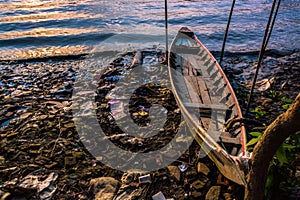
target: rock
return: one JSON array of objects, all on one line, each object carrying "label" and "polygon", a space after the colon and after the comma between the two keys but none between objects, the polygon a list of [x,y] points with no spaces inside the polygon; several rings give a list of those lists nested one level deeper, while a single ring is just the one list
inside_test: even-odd
[{"label": "rock", "polygon": [[223,195],[225,199],[226,200],[232,200],[233,199],[231,194],[229,193],[224,193]]},{"label": "rock", "polygon": [[198,180],[200,178],[198,176],[196,167],[194,168],[189,168],[186,172],[185,174],[187,175],[185,177],[190,181],[194,180]]},{"label": "rock", "polygon": [[145,188],[149,188],[147,186],[145,187],[135,187],[128,185],[122,185],[118,191],[115,197],[114,196],[114,200],[131,200],[142,199],[140,198],[146,194],[143,194]]},{"label": "rock", "polygon": [[209,174],[210,170],[206,165],[200,162],[199,162],[197,166],[197,171],[198,173],[202,173],[207,176]]},{"label": "rock", "polygon": [[194,191],[191,193],[192,197],[193,197],[197,199],[201,199],[200,198],[202,195],[202,193],[198,191]]},{"label": "rock", "polygon": [[178,167],[176,166],[170,166],[166,167],[168,168],[170,175],[176,179],[176,181],[180,181],[181,177],[181,173]]},{"label": "rock", "polygon": [[262,98],[263,102],[262,101],[262,106],[266,106],[272,103],[274,101],[270,98]]},{"label": "rock", "polygon": [[65,168],[72,166],[76,164],[76,158],[75,157],[67,156],[69,157],[65,157],[64,160],[64,164]]},{"label": "rock", "polygon": [[133,181],[134,183],[137,176],[138,176],[138,172],[131,171],[127,171],[129,172],[126,172],[122,175],[121,180],[122,184],[127,185],[129,185],[133,183]]},{"label": "rock", "polygon": [[4,192],[0,190],[0,200],[6,200],[10,199],[10,193],[6,192]]},{"label": "rock", "polygon": [[221,191],[221,186],[212,186],[207,193],[205,197],[205,200],[216,200],[221,198],[219,198]]},{"label": "rock", "polygon": [[[115,115],[110,115],[111,108],[108,102],[111,98],[104,98],[105,94],[109,95],[122,93],[122,87],[115,87],[114,75],[116,79],[130,73],[129,68],[133,59],[134,53],[119,58],[118,65],[115,61],[102,77],[100,70],[95,77],[99,84],[98,91],[90,90],[89,86],[84,83],[73,86],[82,92],[77,95],[79,99],[75,101],[69,98],[71,94],[70,87],[79,76],[79,68],[84,68],[87,62],[77,61],[21,62],[17,64],[0,64],[1,71],[0,78],[0,96],[1,100],[0,119],[0,147],[4,153],[0,156],[1,178],[3,182],[16,178],[16,182],[4,188],[0,196],[11,194],[7,199],[15,198],[17,191],[22,197],[25,193],[38,197],[38,192],[14,186],[30,173],[43,167],[48,171],[58,171],[61,177],[52,185],[57,187],[54,198],[65,197],[76,199],[95,199],[90,196],[90,186],[87,181],[100,174],[115,178],[121,175],[119,171],[104,167],[100,162],[106,159],[96,155],[96,160],[89,155],[81,142],[85,141],[94,146],[94,140],[90,137],[78,135],[73,119],[77,118],[71,114],[75,109],[85,105],[79,96],[94,95],[95,91],[99,97],[96,102],[97,112],[103,113],[104,117],[99,116],[98,121],[108,133],[107,138],[118,144],[123,144],[122,137],[130,149],[132,145],[135,151],[141,149],[137,140],[133,141],[134,145],[128,142],[129,134],[115,130],[118,124],[123,123],[124,119],[116,119]],[[141,199],[151,199],[152,195],[161,190],[168,198],[181,199],[187,198],[204,200],[207,190],[215,184],[227,189],[226,193],[221,192],[217,199],[242,199],[243,189],[223,178],[216,183],[216,177],[218,173],[212,162],[204,157],[201,152],[198,158],[199,147],[193,145],[189,152],[185,154],[172,166],[156,176],[151,174],[151,183],[142,184],[141,178],[146,172],[141,172],[122,177],[123,184],[120,188],[104,183],[102,188],[98,186],[97,191],[107,195],[109,192],[107,188],[112,188],[111,196],[116,200]],[[261,68],[262,74],[258,80],[274,78],[278,79],[272,84],[272,90],[278,91],[292,100],[299,87],[299,53],[286,57],[280,58],[280,68],[276,69],[271,58],[266,59],[267,66]],[[233,85],[238,88],[237,92],[241,98],[241,102],[245,101],[244,88],[238,84],[242,82],[251,82],[256,65],[257,56],[247,55],[245,59],[241,58],[227,58],[229,77],[233,81]],[[264,111],[282,105],[272,101],[269,91],[255,97]],[[180,116],[180,109],[176,106],[175,99],[169,103],[168,116],[171,121],[175,121],[175,114]],[[151,98],[142,96],[142,100],[135,104],[137,107],[132,114],[134,118],[143,119],[139,114],[139,103],[145,104]],[[163,142],[168,139],[173,128],[169,126],[165,126],[157,130],[166,135],[161,138]],[[40,184],[47,176],[44,171],[43,179],[38,180],[31,176],[31,180]],[[106,157],[115,156],[112,151],[107,151]],[[146,141],[142,141],[146,148],[153,147]],[[180,137],[177,142],[185,142],[186,137]],[[82,124],[85,130],[92,130],[88,125]],[[170,155],[176,154],[176,150],[169,150]],[[103,82],[104,78],[110,78],[108,83]],[[148,86],[150,93],[154,86]],[[159,157],[157,162],[161,163],[163,159]],[[88,112],[83,114],[89,119]],[[180,165],[182,172],[177,171]],[[107,199],[106,195],[99,199]],[[142,93],[136,93],[136,98]],[[111,96],[112,100],[119,98]],[[29,183],[29,176],[25,180]],[[209,169],[203,167],[204,163]],[[228,189],[232,186],[232,191]]]},{"label": "rock", "polygon": [[191,185],[194,187],[192,188],[196,188],[194,189],[198,190],[202,188],[206,185],[208,179],[204,179],[203,181],[199,180],[194,181]]},{"label": "rock", "polygon": [[101,200],[103,199],[108,200],[112,200],[115,194],[121,185],[119,181],[111,177],[99,177],[101,178],[96,178],[91,180],[90,183],[93,187],[94,192],[96,200]]},{"label": "rock", "polygon": [[173,195],[172,196],[177,199],[184,199],[185,198],[184,195],[186,191],[184,190],[182,186],[180,186],[176,188],[173,189],[175,190],[171,189],[170,192],[171,190]]},{"label": "rock", "polygon": [[0,164],[4,163],[5,162],[5,158],[2,156],[0,156]]},{"label": "rock", "polygon": [[57,188],[55,186],[58,175],[53,172],[48,175],[45,175],[44,172],[40,173],[39,172],[35,172],[30,174],[25,177],[19,182],[17,183],[15,179],[8,181],[3,184],[2,190],[11,193],[11,194],[14,198],[12,199],[20,199],[19,197],[23,197],[21,199],[28,199],[32,197],[33,195],[39,197],[38,199],[42,200],[46,200],[51,199]]}]

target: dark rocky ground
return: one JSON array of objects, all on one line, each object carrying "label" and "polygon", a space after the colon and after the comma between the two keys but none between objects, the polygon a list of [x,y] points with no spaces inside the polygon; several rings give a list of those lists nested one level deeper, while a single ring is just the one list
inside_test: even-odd
[{"label": "dark rocky ground", "polygon": [[[265,54],[261,67],[259,71],[258,79],[252,102],[250,105],[250,111],[247,117],[258,120],[263,126],[258,123],[248,125],[250,131],[257,131],[262,132],[266,127],[269,124],[279,115],[285,111],[299,93],[300,91],[300,77],[299,50],[284,52],[273,50],[269,50]],[[278,159],[275,159],[270,169],[270,173],[269,178],[273,180],[273,185],[269,188],[267,190],[270,199],[298,199],[300,195],[300,182],[299,173],[300,169],[299,150],[299,140],[300,142],[299,132],[289,138],[287,142],[295,147],[294,150],[287,153],[287,164],[279,164]],[[225,71],[234,87],[241,106],[242,110],[245,111],[247,103],[249,84],[255,72],[257,63],[257,54],[254,53],[253,55],[247,54],[237,56],[233,54],[228,55],[226,59],[226,64],[224,65]],[[247,140],[251,140],[250,136]]]},{"label": "dark rocky ground", "polygon": [[[195,143],[177,160],[166,167],[150,173],[151,180],[145,183],[140,183],[139,178],[149,173],[135,171],[124,173],[104,165],[92,156],[82,143],[83,138],[78,135],[73,119],[71,95],[76,76],[79,70],[86,65],[86,60],[82,59],[71,60],[66,58],[62,60],[24,61],[17,62],[4,61],[0,62],[0,167],[0,193],[2,199],[96,199],[116,199],[120,200],[129,199],[150,199],[154,195],[161,191],[166,198],[181,199],[243,199],[243,187],[226,180],[218,171],[216,167],[207,157],[198,159],[199,146]],[[289,52],[285,53],[268,51],[264,60],[259,78],[261,82],[261,92],[256,91],[251,107],[252,111],[259,105],[261,111],[267,112],[262,121],[267,124],[274,120],[278,114],[284,112],[282,97],[293,99],[299,92],[300,85],[299,52]],[[247,93],[247,87],[253,74],[257,55],[253,54],[227,54],[223,65],[226,73],[236,90],[242,109],[245,109]],[[126,67],[132,60],[132,56],[127,56],[125,60],[119,59],[114,66],[105,71],[105,76],[98,77],[98,98],[113,86],[112,76],[122,72],[122,66]],[[169,110],[170,114],[177,109],[169,92],[159,88],[160,93],[154,97],[158,100],[168,99]],[[125,145],[132,150],[138,147],[139,141],[134,142],[125,136],[121,136],[120,145]],[[108,101],[98,101],[96,107],[106,113],[107,123],[110,123]],[[163,138],[168,139],[174,130],[170,127],[164,134]],[[141,112],[133,108],[132,115],[138,117],[143,115],[133,114]],[[293,160],[294,167],[299,169],[299,160]],[[113,129],[114,125],[107,125],[107,130]],[[250,113],[250,117],[254,118],[256,113]],[[186,168],[181,171],[178,166]],[[282,195],[285,199],[288,195]]]}]

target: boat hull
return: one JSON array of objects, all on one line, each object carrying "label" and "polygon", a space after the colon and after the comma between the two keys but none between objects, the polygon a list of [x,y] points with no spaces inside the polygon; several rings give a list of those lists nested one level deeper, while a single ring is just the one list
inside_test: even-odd
[{"label": "boat hull", "polygon": [[205,155],[208,155],[216,164],[224,176],[242,185],[245,185],[244,175],[242,170],[238,169],[235,159],[238,156],[242,156],[246,154],[245,145],[245,138],[246,132],[242,123],[230,123],[238,119],[243,117],[237,99],[231,86],[222,69],[213,56],[189,28],[183,27],[179,31],[171,45],[168,64],[169,68],[169,75],[174,95],[189,128],[194,137],[200,145]]}]

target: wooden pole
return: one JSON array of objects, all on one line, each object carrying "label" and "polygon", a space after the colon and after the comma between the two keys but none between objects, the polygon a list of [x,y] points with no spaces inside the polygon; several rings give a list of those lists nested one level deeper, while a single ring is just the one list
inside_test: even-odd
[{"label": "wooden pole", "polygon": [[166,43],[165,41],[166,49],[166,60],[168,63],[168,52],[169,54],[168,49],[168,7],[167,0],[165,0],[165,37]]},{"label": "wooden pole", "polygon": [[267,45],[271,35],[275,22],[276,16],[277,16],[280,5],[281,0],[279,0],[277,5],[273,20],[271,25],[270,32],[266,41],[265,49],[266,49],[266,45]]},{"label": "wooden pole", "polygon": [[[269,30],[269,29],[273,15],[274,7],[275,9],[276,0],[274,0],[272,6],[268,21],[265,31],[261,47],[260,51],[257,65],[256,70],[252,84],[250,91],[250,93],[248,99],[245,115],[245,117],[247,116],[250,108],[250,102],[251,104],[253,94],[256,81],[257,80],[258,72],[261,66],[261,62],[267,45],[267,41],[268,35],[271,35],[271,30]],[[275,22],[275,19],[274,20]]]},{"label": "wooden pole", "polygon": [[225,47],[226,42],[229,28],[230,24],[233,11],[235,3],[235,0],[233,0],[232,3],[231,9],[230,12],[228,19],[227,25],[224,36],[222,47],[220,58],[219,64],[221,65],[223,58]]}]

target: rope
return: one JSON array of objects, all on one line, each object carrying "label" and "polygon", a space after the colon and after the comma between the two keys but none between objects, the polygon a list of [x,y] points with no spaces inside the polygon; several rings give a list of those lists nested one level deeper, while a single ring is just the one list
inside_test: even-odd
[{"label": "rope", "polygon": [[273,20],[271,26],[270,31],[268,37],[266,41],[265,48],[264,46],[265,50],[268,43],[273,29],[275,22],[275,20],[277,16],[280,5],[281,0],[279,0],[277,5]]},{"label": "rope", "polygon": [[165,0],[165,37],[166,43],[165,41],[166,45],[165,43],[166,47],[166,60],[168,63],[168,7],[167,0]]},{"label": "rope", "polygon": [[[280,3],[280,0],[278,2],[276,11],[274,17],[273,14],[276,3],[276,0],[274,0],[272,6],[268,21],[265,31],[264,36],[261,47],[260,51],[257,65],[256,70],[252,84],[250,92],[248,99],[245,116],[247,116],[249,111],[251,100],[252,102],[252,98],[256,81],[257,80],[258,72],[261,66],[261,62],[266,48],[270,37],[272,32],[272,31],[275,21],[279,7]],[[271,22],[272,21],[271,29],[269,31],[269,29]]]},{"label": "rope", "polygon": [[220,58],[219,64],[221,65],[223,58],[225,47],[226,42],[229,28],[230,24],[233,11],[235,3],[235,0],[233,0],[232,3],[232,4],[230,12],[228,19],[226,30],[224,36],[222,47]]}]

